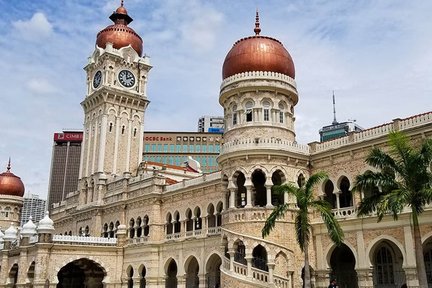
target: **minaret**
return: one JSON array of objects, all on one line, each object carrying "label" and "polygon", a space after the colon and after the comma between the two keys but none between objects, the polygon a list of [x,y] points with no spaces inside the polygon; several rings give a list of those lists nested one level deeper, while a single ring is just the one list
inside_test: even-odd
[{"label": "minaret", "polygon": [[98,32],[95,49],[85,69],[87,76],[87,95],[81,104],[84,110],[84,136],[82,147],[80,169],[80,190],[88,191],[82,200],[85,204],[100,199],[96,188],[110,179],[116,177],[127,177],[135,173],[142,159],[144,113],[149,102],[147,98],[146,89],[148,73],[151,68],[148,56],[142,56],[143,42],[140,36],[127,25],[133,20],[128,14],[121,0],[120,6],[109,18],[115,23]]}]

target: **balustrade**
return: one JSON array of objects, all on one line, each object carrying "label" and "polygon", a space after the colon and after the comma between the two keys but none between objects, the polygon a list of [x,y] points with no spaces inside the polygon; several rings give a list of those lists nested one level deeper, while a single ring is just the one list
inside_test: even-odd
[{"label": "balustrade", "polygon": [[79,245],[86,245],[90,244],[97,245],[116,245],[117,243],[117,238],[94,237],[79,236],[71,235],[70,235],[54,235],[53,238],[53,242],[63,244],[61,243],[69,244],[71,243]]},{"label": "balustrade", "polygon": [[347,207],[343,208],[335,209],[332,210],[332,214],[337,218],[339,219],[342,218],[353,218],[357,217],[356,210],[356,208],[352,206],[353,207]]}]

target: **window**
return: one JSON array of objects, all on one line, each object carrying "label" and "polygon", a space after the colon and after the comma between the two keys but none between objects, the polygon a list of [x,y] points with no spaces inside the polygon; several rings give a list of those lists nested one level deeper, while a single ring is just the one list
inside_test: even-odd
[{"label": "window", "polygon": [[248,101],[245,106],[246,110],[245,112],[246,116],[246,122],[252,122],[253,120],[253,108],[252,110],[253,106],[254,106],[252,101]]},{"label": "window", "polygon": [[164,144],[163,146],[163,150],[164,152],[168,152],[168,144]]},{"label": "window", "polygon": [[149,144],[145,144],[145,152],[149,152],[150,148],[150,145]]},{"label": "window", "polygon": [[170,152],[174,152],[174,144],[170,144]]},{"label": "window", "polygon": [[264,121],[269,121],[269,109],[264,109]]},{"label": "window", "polygon": [[155,152],[156,150],[156,144],[152,144],[151,147],[151,151]]},{"label": "window", "polygon": [[279,121],[280,123],[284,123],[284,113],[285,112],[281,111],[279,113]]},{"label": "window", "polygon": [[182,150],[182,152],[188,152],[188,147],[187,149],[188,146],[187,145],[183,145]]},{"label": "window", "polygon": [[157,144],[157,150],[158,152],[162,152],[162,144]]},{"label": "window", "polygon": [[237,114],[235,111],[233,114],[233,125],[236,125],[237,123]]}]

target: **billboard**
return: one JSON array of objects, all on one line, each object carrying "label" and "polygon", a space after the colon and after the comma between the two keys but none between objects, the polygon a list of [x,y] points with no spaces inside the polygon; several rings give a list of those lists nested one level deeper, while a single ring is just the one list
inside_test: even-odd
[{"label": "billboard", "polygon": [[62,133],[54,133],[54,141],[57,142],[82,142],[83,140],[83,132],[64,132]]}]

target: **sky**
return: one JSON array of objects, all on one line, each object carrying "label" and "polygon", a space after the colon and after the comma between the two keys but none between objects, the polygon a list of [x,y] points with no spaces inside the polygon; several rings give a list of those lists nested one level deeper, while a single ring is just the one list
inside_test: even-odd
[{"label": "sky", "polygon": [[[318,129],[333,122],[332,91],[336,94],[337,121],[356,120],[359,125],[365,128],[377,126],[397,118],[404,118],[432,110],[432,23],[431,19],[432,1],[426,0],[409,1],[403,0],[346,0],[342,1],[262,0],[125,0],[125,6],[134,21],[129,25],[144,39],[144,53],[150,57],[153,67],[149,74],[148,93],[150,103],[145,116],[145,130],[160,131],[196,131],[198,118],[203,115],[222,115],[223,111],[218,102],[222,65],[225,57],[235,41],[253,34],[256,8],[260,11],[261,35],[274,37],[282,42],[294,60],[299,97],[299,102],[295,108],[297,141],[304,144],[319,140]],[[46,198],[48,189],[53,140],[53,133],[68,129],[82,129],[83,113],[80,103],[85,97],[85,73],[83,68],[95,48],[96,33],[112,23],[108,18],[119,5],[121,0],[37,0],[0,0],[0,172],[5,171],[10,156],[12,164],[12,172],[21,177],[28,192]]]}]

